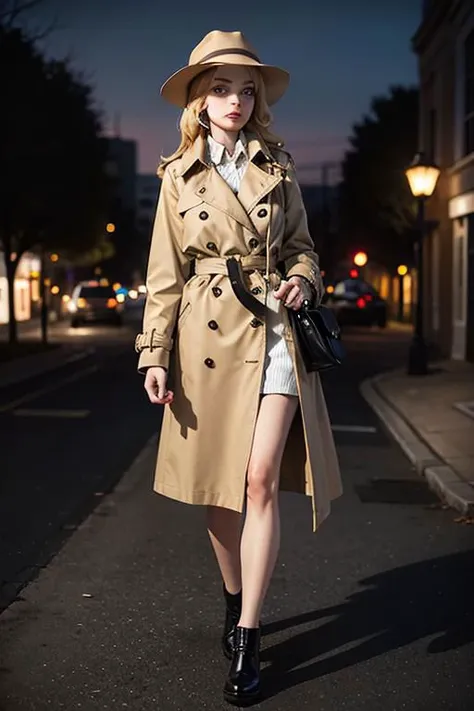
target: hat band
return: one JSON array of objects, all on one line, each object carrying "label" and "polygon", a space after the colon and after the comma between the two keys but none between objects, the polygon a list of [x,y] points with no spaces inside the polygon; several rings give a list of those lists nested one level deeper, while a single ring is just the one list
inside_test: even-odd
[{"label": "hat band", "polygon": [[245,56],[249,58],[253,59],[260,64],[261,63],[259,57],[251,52],[243,49],[226,49],[224,50],[217,50],[207,55],[200,60],[199,64],[206,62],[209,60],[219,56],[233,54]]}]

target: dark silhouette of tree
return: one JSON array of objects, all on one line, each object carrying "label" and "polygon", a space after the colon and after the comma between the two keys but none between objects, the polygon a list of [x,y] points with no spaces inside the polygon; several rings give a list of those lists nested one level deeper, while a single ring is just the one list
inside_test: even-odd
[{"label": "dark silhouette of tree", "polygon": [[0,247],[3,252],[9,287],[10,321],[10,341],[15,342],[17,335],[13,303],[14,277],[21,256],[28,250],[57,252],[68,260],[103,245],[107,203],[107,181],[104,169],[106,148],[100,138],[101,128],[100,116],[94,106],[92,90],[66,61],[46,61],[32,40],[19,28],[0,26],[0,89],[2,100],[0,115]]},{"label": "dark silhouette of tree", "polygon": [[365,249],[374,260],[391,267],[397,261],[411,255],[411,242],[415,225],[415,215],[414,202],[403,170],[411,161],[418,147],[418,89],[397,86],[391,88],[389,96],[378,96],[372,100],[370,114],[363,117],[361,122],[354,124],[349,140],[351,148],[346,152],[342,167],[343,177],[341,188],[341,218],[342,238],[345,245]]}]

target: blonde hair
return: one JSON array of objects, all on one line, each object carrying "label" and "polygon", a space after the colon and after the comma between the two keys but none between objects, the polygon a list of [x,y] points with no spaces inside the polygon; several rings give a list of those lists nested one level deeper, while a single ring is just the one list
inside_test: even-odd
[{"label": "blonde hair", "polygon": [[[214,67],[198,75],[191,83],[189,93],[189,103],[182,113],[179,125],[181,133],[181,140],[179,146],[173,154],[167,157],[161,156],[161,162],[156,172],[161,179],[168,164],[180,157],[193,145],[199,135],[206,135],[206,130],[198,123],[198,116],[203,109],[206,97],[209,92],[216,69]],[[249,66],[248,70],[255,85],[255,105],[251,116],[243,130],[254,133],[266,143],[270,145],[279,146],[284,145],[281,139],[269,130],[273,119],[266,100],[265,87],[262,76],[258,68]]]}]

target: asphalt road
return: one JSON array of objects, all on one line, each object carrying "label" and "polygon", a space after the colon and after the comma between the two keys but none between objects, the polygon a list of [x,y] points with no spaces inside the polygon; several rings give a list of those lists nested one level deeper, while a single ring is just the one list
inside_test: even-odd
[{"label": "asphalt road", "polygon": [[[120,344],[99,347],[90,364],[99,368],[28,403],[28,408],[71,409],[89,413],[75,418],[23,415],[7,410],[0,414],[0,447],[9,452],[6,496],[2,489],[0,517],[3,556],[12,572],[20,565],[41,565],[38,551],[59,546],[68,526],[78,525],[60,551],[0,617],[0,710],[59,709],[162,711],[225,708],[220,695],[228,664],[220,656],[218,638],[222,615],[219,578],[205,532],[202,508],[181,505],[151,493],[155,445],[149,445],[110,495],[104,496],[157,428],[158,411],[147,405],[134,369],[134,357]],[[325,387],[343,472],[345,492],[316,536],[311,533],[310,502],[298,495],[282,494],[283,541],[281,553],[265,609],[262,659],[265,699],[256,708],[284,711],[289,709],[395,711],[473,711],[474,573],[473,527],[456,523],[456,513],[442,508],[359,396],[358,382],[372,373],[402,364],[408,341],[402,332],[362,332],[344,334],[350,351],[346,367],[325,376]],[[99,501],[92,514],[80,524],[86,510]]]},{"label": "asphalt road", "polygon": [[133,350],[134,337],[138,329],[138,321],[129,319],[124,329],[102,326],[68,329],[65,323],[51,329],[52,338],[77,342],[94,348],[94,352],[87,358],[51,372],[0,390],[0,440],[1,464],[0,487],[0,606],[8,604],[18,584],[35,573],[35,568],[43,566],[83,517],[97,504],[97,500],[114,486],[154,432],[159,431],[162,411],[148,407],[140,378],[136,372],[136,357]]}]

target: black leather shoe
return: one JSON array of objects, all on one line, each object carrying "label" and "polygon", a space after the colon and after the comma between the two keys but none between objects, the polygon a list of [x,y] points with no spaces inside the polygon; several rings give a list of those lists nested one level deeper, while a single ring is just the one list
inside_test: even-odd
[{"label": "black leather shoe", "polygon": [[236,594],[229,594],[224,585],[223,591],[226,603],[226,613],[222,638],[222,648],[224,655],[228,660],[232,659],[234,642],[235,630],[241,614],[242,604],[242,591]]},{"label": "black leather shoe", "polygon": [[237,626],[234,639],[234,649],[229,673],[224,688],[224,698],[228,703],[239,706],[248,705],[259,699],[260,695],[260,628],[246,628]]}]

